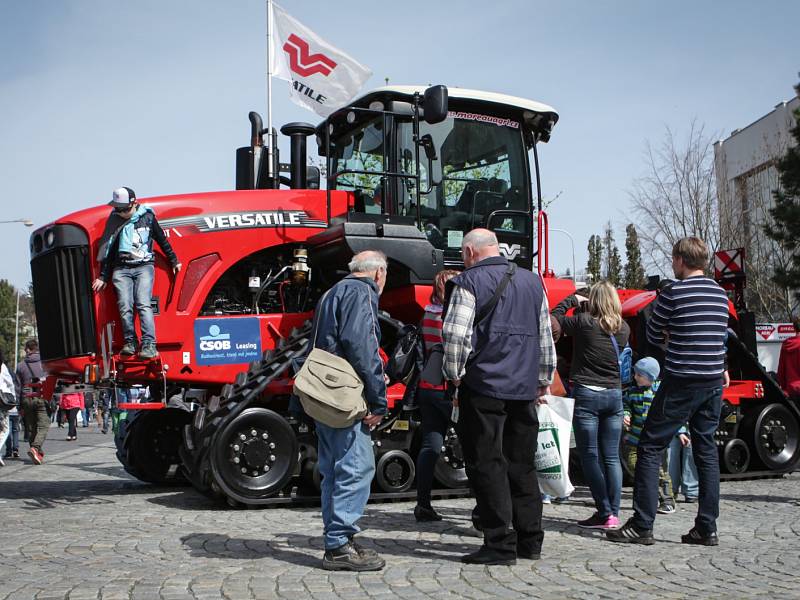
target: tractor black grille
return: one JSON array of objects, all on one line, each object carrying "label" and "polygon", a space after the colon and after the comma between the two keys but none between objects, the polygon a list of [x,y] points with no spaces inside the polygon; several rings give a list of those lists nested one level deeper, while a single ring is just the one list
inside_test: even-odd
[{"label": "tractor black grille", "polygon": [[[40,349],[43,361],[93,353],[95,346],[94,310],[92,300],[88,245],[58,247],[58,242],[64,239],[64,235],[57,235],[52,238],[55,242],[52,247],[37,255],[33,249],[31,264],[35,308],[37,317]],[[75,226],[57,226],[53,229],[65,227]]]}]

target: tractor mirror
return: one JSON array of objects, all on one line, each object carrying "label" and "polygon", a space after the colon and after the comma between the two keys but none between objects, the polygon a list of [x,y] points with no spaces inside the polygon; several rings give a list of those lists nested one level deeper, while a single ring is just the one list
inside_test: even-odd
[{"label": "tractor mirror", "polygon": [[447,118],[448,110],[448,90],[446,86],[442,85],[430,86],[425,90],[423,98],[423,117],[425,122],[429,124],[436,124],[442,122]]}]

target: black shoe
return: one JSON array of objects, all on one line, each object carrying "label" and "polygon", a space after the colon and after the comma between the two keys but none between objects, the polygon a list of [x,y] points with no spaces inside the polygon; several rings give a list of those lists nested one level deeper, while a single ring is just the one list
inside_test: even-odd
[{"label": "black shoe", "polygon": [[689,497],[685,497],[685,503],[690,504],[694,504],[698,502],[698,498],[696,496],[693,496]]},{"label": "black shoe", "polygon": [[517,548],[517,558],[531,560],[537,560],[541,559],[541,552],[528,551]]},{"label": "black shoe", "polygon": [[105,434],[107,434],[108,430],[106,429],[102,429],[102,433]]},{"label": "black shoe", "polygon": [[136,353],[135,343],[130,342],[126,342],[120,351],[120,356],[131,356]]},{"label": "black shoe", "polygon": [[365,571],[376,571],[382,569],[385,565],[385,560],[376,554],[373,556],[359,553],[352,543],[349,542],[338,548],[326,551],[322,561],[322,568],[326,570]]},{"label": "black shoe", "polygon": [[633,518],[630,518],[622,527],[606,531],[606,537],[613,542],[628,543],[647,545],[652,545],[655,541],[653,535],[652,530],[641,530],[634,525]]},{"label": "black shoe", "polygon": [[14,459],[18,459],[19,457],[19,452],[18,450],[14,450],[13,453],[13,457]]},{"label": "black shoe", "polygon": [[417,505],[414,509],[414,515],[417,522],[426,522],[441,521],[442,517],[432,508]]},{"label": "black shoe", "polygon": [[681,542],[685,544],[689,544],[711,546],[717,546],[719,543],[718,534],[714,532],[704,535],[699,532],[696,528],[692,528],[689,533],[681,536]]},{"label": "black shoe", "polygon": [[482,546],[479,550],[461,557],[461,562],[468,564],[493,565],[516,565],[516,557],[512,554],[501,553],[495,550]]}]

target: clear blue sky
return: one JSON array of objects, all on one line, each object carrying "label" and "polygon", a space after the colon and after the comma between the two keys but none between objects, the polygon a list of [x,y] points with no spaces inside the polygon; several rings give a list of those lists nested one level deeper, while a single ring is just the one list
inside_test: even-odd
[{"label": "clear blue sky", "polygon": [[[578,269],[585,265],[587,238],[611,218],[621,239],[631,182],[643,171],[642,151],[646,140],[660,141],[666,124],[681,132],[694,116],[710,130],[724,134],[750,123],[792,95],[800,64],[800,3],[772,1],[583,2],[410,0],[400,4],[358,1],[284,0],[286,10],[374,71],[367,88],[382,85],[385,76],[393,83],[438,83],[503,92],[538,100],[554,106],[561,116],[550,143],[541,148],[544,196],[561,194],[551,209],[551,226],[569,230],[576,237]],[[258,0],[135,0],[66,0],[47,2],[0,0],[0,193],[1,219],[30,218],[39,226],[74,210],[108,201],[113,188],[127,184],[141,196],[234,188],[234,149],[248,142],[248,110],[265,111],[265,2]],[[30,279],[27,229],[20,224],[0,224],[1,277],[25,287]],[[320,119],[289,101],[285,82],[277,81],[274,99],[275,123]],[[553,250],[560,271],[571,264],[567,237],[554,233]]]}]

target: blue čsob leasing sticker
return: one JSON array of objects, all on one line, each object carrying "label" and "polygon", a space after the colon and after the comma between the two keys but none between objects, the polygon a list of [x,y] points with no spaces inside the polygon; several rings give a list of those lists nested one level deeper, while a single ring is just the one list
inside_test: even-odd
[{"label": "blue \u010dsob leasing sticker", "polygon": [[194,327],[196,363],[200,365],[215,365],[248,363],[261,358],[261,339],[259,318],[233,318],[215,319],[195,319]]}]

